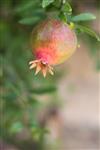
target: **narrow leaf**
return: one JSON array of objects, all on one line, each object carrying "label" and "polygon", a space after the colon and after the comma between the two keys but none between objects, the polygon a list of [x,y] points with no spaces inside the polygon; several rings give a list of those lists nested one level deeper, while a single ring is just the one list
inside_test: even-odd
[{"label": "narrow leaf", "polygon": [[40,18],[38,17],[31,17],[29,18],[25,18],[19,21],[20,24],[31,25],[40,20]]},{"label": "narrow leaf", "polygon": [[62,6],[62,11],[66,13],[71,14],[72,12],[72,7],[71,6],[68,2],[66,3]]},{"label": "narrow leaf", "polygon": [[20,122],[16,122],[12,124],[10,128],[10,132],[12,133],[16,133],[21,132],[23,128],[23,124]]},{"label": "narrow leaf", "polygon": [[85,26],[80,25],[76,25],[76,29],[80,30],[80,32],[86,33],[93,37],[97,39],[97,41],[100,41],[100,36],[97,35],[96,32],[95,32],[91,29]]},{"label": "narrow leaf", "polygon": [[31,2],[26,3],[21,6],[20,6],[15,9],[15,12],[19,12],[27,10],[33,7],[34,5],[34,1],[29,1]]},{"label": "narrow leaf", "polygon": [[90,13],[82,13],[78,15],[71,18],[73,19],[70,19],[74,22],[85,21],[93,20],[96,19],[96,16]]},{"label": "narrow leaf", "polygon": [[54,87],[50,86],[52,87],[48,87],[38,88],[34,88],[34,89],[29,92],[31,92],[35,94],[43,94],[52,93],[56,91],[56,87]]},{"label": "narrow leaf", "polygon": [[42,7],[44,8],[48,6],[49,5],[55,1],[53,0],[42,0]]}]

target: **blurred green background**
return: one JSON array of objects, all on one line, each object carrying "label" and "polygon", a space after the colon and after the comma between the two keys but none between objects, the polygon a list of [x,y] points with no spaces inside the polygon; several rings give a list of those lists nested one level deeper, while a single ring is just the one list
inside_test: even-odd
[{"label": "blurred green background", "polygon": [[[54,116],[54,118],[58,115],[59,109],[63,108],[64,103],[62,95],[60,93],[60,84],[62,88],[63,86],[62,78],[66,78],[65,82],[67,86],[67,75],[71,76],[70,75],[69,62],[55,68],[55,74],[52,78],[49,74],[45,80],[41,74],[34,76],[34,71],[29,70],[28,62],[33,59],[32,52],[31,54],[30,39],[32,30],[36,24],[40,21],[45,19],[48,15],[48,11],[42,8],[41,4],[41,0],[5,0],[1,0],[1,10],[0,14],[1,18],[0,23],[0,59],[1,63],[0,74],[0,88],[1,92],[0,109],[1,118],[0,127],[0,144],[4,146],[0,148],[6,150],[10,150],[9,145],[13,145],[17,148],[23,150],[40,150],[44,149],[45,141],[45,135],[49,134],[49,130],[46,126],[46,123],[50,116]],[[76,14],[80,12],[88,11],[93,12],[97,16],[98,20],[92,23],[88,22],[84,24],[91,26],[98,32],[100,23],[99,20],[99,0],[91,0],[85,1],[71,0],[70,2],[73,8],[73,13]],[[87,54],[92,59],[88,59],[93,63],[93,70],[98,73],[100,66],[99,52],[100,48],[100,42],[97,42],[94,38],[84,35],[78,35],[79,43],[83,42],[87,50]],[[72,93],[77,85],[77,81],[73,86],[73,82],[71,82],[68,87],[67,92]],[[79,55],[84,57],[83,52]],[[77,63],[81,62],[75,62],[77,68]],[[83,64],[86,60],[83,59]],[[73,78],[75,78],[74,73],[73,74]],[[83,65],[79,66],[82,68]],[[88,67],[86,63],[86,68]],[[8,144],[8,146],[5,145]]]}]

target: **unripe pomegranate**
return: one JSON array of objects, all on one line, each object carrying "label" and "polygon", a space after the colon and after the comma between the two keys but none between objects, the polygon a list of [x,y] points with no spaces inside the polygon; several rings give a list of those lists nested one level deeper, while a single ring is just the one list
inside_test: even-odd
[{"label": "unripe pomegranate", "polygon": [[35,28],[34,29],[32,33],[32,41],[31,39],[32,45],[32,51],[34,55],[36,58],[37,59],[28,63],[31,65],[30,68],[31,69],[35,67],[36,67],[36,71],[35,74],[36,74],[41,70],[43,74],[44,78],[46,76],[47,72],[48,72],[53,75],[53,67],[51,66],[57,65],[64,62],[66,60],[73,54],[77,46],[77,38],[74,31],[69,27],[69,25],[59,20],[54,20],[50,19],[52,20],[46,20],[41,23]]}]

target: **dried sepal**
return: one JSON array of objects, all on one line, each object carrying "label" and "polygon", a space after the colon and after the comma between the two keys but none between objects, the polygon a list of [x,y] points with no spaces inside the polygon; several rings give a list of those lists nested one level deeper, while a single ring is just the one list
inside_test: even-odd
[{"label": "dried sepal", "polygon": [[48,70],[51,75],[54,75],[54,72],[50,69]]},{"label": "dried sepal", "polygon": [[41,67],[39,63],[37,63],[36,68],[35,76],[36,75],[37,75],[41,69]]},{"label": "dried sepal", "polygon": [[47,67],[44,67],[42,70],[42,72],[45,79],[47,72]]},{"label": "dried sepal", "polygon": [[33,63],[30,67],[30,69],[34,69],[32,68],[36,67],[36,63]]},{"label": "dried sepal", "polygon": [[48,72],[52,75],[54,75],[53,68],[54,67],[52,67],[46,63],[45,63],[40,60],[36,60],[34,61],[30,61],[29,63],[30,67],[28,68],[32,69],[36,67],[35,75],[36,75],[41,71],[44,77],[45,78]]}]

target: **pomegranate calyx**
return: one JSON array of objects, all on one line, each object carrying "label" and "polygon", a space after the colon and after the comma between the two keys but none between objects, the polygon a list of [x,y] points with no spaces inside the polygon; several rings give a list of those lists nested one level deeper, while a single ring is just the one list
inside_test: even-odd
[{"label": "pomegranate calyx", "polygon": [[42,72],[42,73],[44,77],[45,78],[48,72],[52,75],[54,75],[53,68],[54,67],[52,67],[48,64],[43,62],[40,60],[33,60],[35,61],[30,61],[29,63],[30,67],[28,68],[32,69],[36,67],[35,75],[37,75],[41,70]]}]

